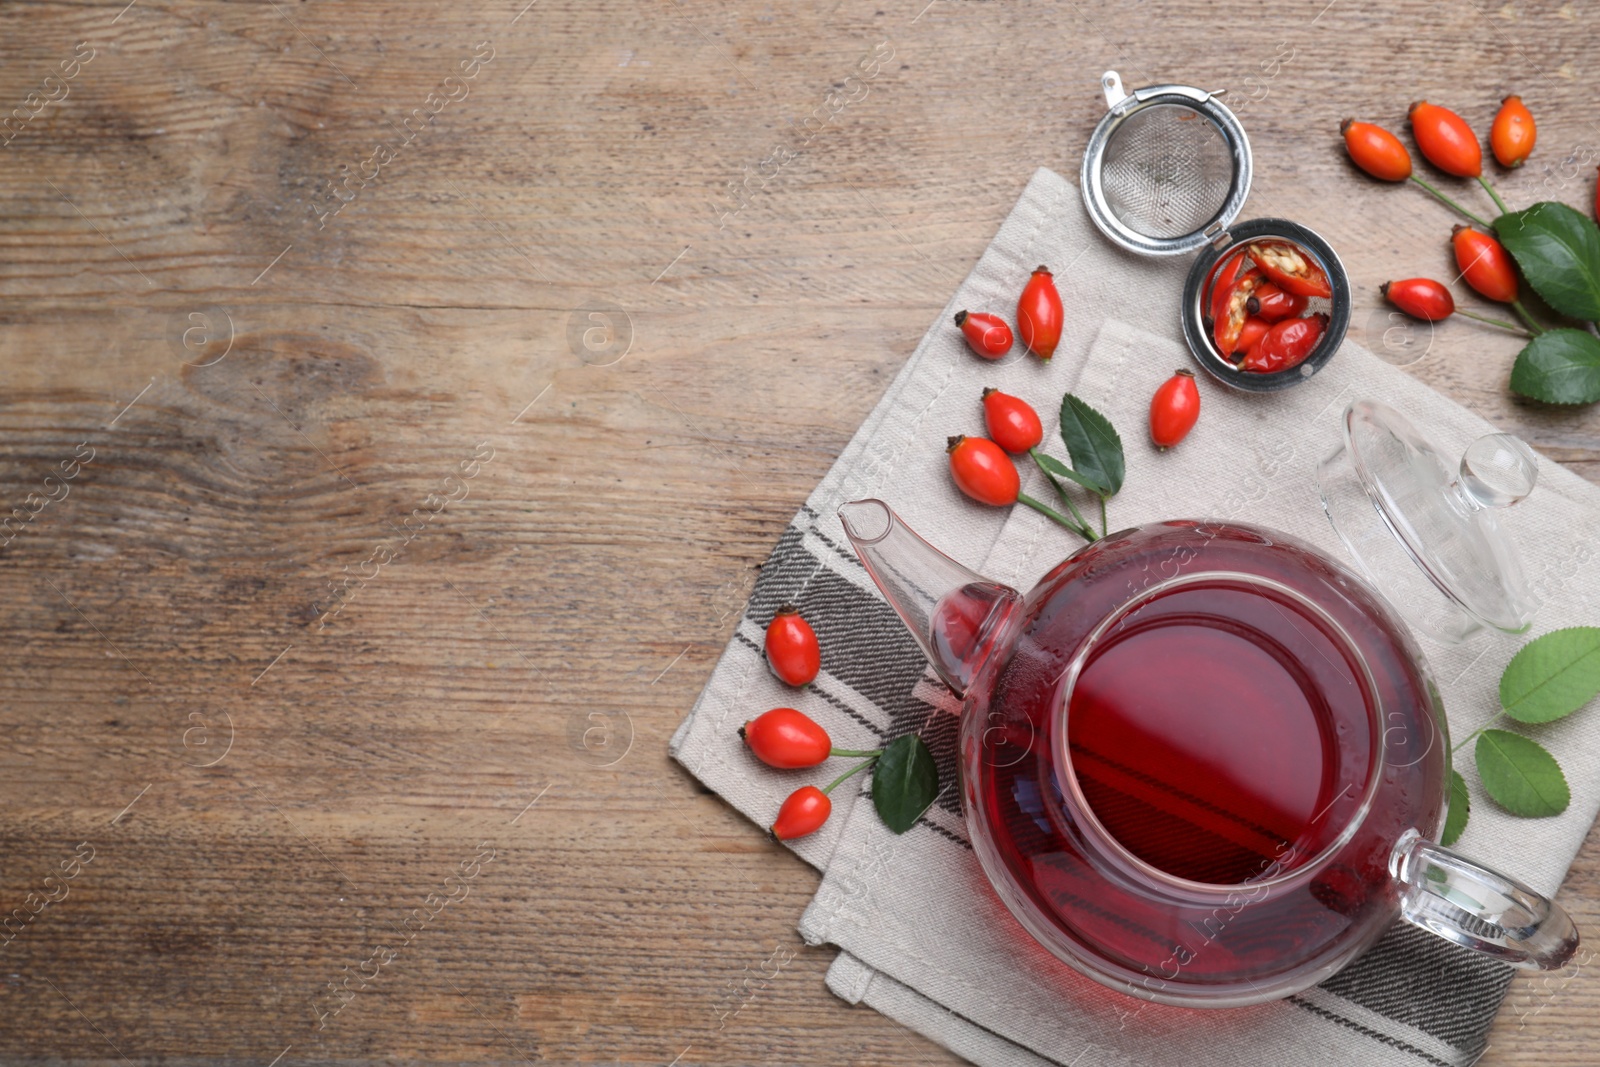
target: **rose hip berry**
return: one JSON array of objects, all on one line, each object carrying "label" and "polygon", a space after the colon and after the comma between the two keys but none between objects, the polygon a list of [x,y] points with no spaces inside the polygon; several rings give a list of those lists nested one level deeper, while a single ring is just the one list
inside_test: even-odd
[{"label": "rose hip berry", "polygon": [[981,312],[969,312],[964,310],[957,313],[954,318],[955,324],[960,327],[969,345],[975,353],[987,359],[999,359],[1009,352],[1013,343],[1012,331],[1005,321],[998,316]]},{"label": "rose hip berry", "polygon": [[1024,346],[1046,361],[1051,359],[1059,343],[1064,321],[1064,311],[1061,298],[1048,268],[1042,265],[1034,270],[1019,298],[1017,309],[1018,334]]},{"label": "rose hip berry", "polygon": [[1380,290],[1390,303],[1404,313],[1426,321],[1437,321],[1448,317],[1456,310],[1452,294],[1446,286],[1432,279],[1414,278],[1382,283]]},{"label": "rose hip berry", "polygon": [[1152,441],[1163,450],[1176,445],[1192,430],[1199,416],[1200,397],[1193,373],[1185,369],[1180,369],[1157,389],[1150,406],[1150,429]]},{"label": "rose hip berry", "polygon": [[1233,356],[1248,356],[1271,328],[1272,324],[1258,317],[1251,316],[1245,323],[1234,346]]},{"label": "rose hip berry", "polygon": [[1411,105],[1409,116],[1416,142],[1424,157],[1436,167],[1454,176],[1476,178],[1482,174],[1482,148],[1470,127],[1460,116],[1445,108],[1420,101]]},{"label": "rose hip berry", "polygon": [[1248,372],[1271,373],[1295,367],[1307,358],[1322,338],[1330,318],[1325,312],[1307,317],[1286,320],[1271,327],[1267,333],[1245,358],[1241,369]]},{"label": "rose hip berry", "polygon": [[1452,244],[1457,266],[1463,277],[1472,288],[1489,300],[1511,304],[1518,300],[1518,284],[1514,265],[1508,253],[1496,238],[1464,225],[1456,225],[1452,232]]},{"label": "rose hip berry", "polygon": [[986,426],[990,439],[1006,451],[1015,454],[1026,453],[1040,444],[1043,434],[1041,420],[1033,408],[1025,401],[992,388],[984,388],[982,395]]},{"label": "rose hip berry", "polygon": [[793,769],[815,766],[826,760],[832,752],[831,740],[825,729],[809,717],[793,708],[779,707],[766,712],[742,726],[738,732],[754,754],[767,765],[782,769]]},{"label": "rose hip berry", "polygon": [[1304,313],[1308,299],[1302,295],[1289,293],[1268,281],[1257,286],[1246,302],[1246,309],[1249,314],[1260,318],[1269,325]]},{"label": "rose hip berry", "polygon": [[1331,284],[1322,268],[1293,243],[1280,240],[1265,240],[1252,243],[1249,248],[1250,257],[1270,281],[1288,293],[1300,296],[1328,298],[1332,296]]},{"label": "rose hip berry", "polygon": [[1393,133],[1373,124],[1347,119],[1341,124],[1341,132],[1348,152],[1353,162],[1368,174],[1380,180],[1393,182],[1402,181],[1410,177],[1413,169],[1411,157],[1403,143]]},{"label": "rose hip berry", "polygon": [[831,801],[825,792],[815,786],[808,785],[795,790],[782,804],[775,820],[769,831],[776,840],[790,840],[811,834],[823,825],[831,813]]},{"label": "rose hip berry", "polygon": [[1491,148],[1498,162],[1505,167],[1514,168],[1522,165],[1533,150],[1537,135],[1536,125],[1530,111],[1516,94],[1505,98],[1493,122],[1490,137]]},{"label": "rose hip berry", "polygon": [[820,669],[820,648],[815,633],[794,607],[786,605],[781,607],[767,629],[765,641],[766,658],[774,674],[789,685],[804,686],[813,681]]},{"label": "rose hip berry", "polygon": [[1209,304],[1214,342],[1220,354],[1226,358],[1236,349],[1238,337],[1248,315],[1247,302],[1254,289],[1264,278],[1259,270],[1244,270],[1245,251],[1239,250],[1224,260],[1216,270],[1211,285]]},{"label": "rose hip berry", "polygon": [[957,436],[949,438],[947,449],[951,473],[958,487],[973,500],[993,506],[1006,506],[1016,502],[1020,491],[1020,476],[1005,452],[995,442],[981,438]]}]

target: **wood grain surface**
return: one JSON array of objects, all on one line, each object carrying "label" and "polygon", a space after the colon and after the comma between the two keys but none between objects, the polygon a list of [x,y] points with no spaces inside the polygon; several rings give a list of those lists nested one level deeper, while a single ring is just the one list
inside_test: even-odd
[{"label": "wood grain surface", "polygon": [[[1251,213],[1292,216],[1334,241],[1358,288],[1353,338],[1390,351],[1423,381],[1600,481],[1600,412],[1522,404],[1505,387],[1517,340],[1460,320],[1393,334],[1376,289],[1388,277],[1449,276],[1448,214],[1416,190],[1364,181],[1344,160],[1334,130],[1350,114],[1400,127],[1407,102],[1427,95],[1484,128],[1503,94],[1520,92],[1539,116],[1540,144],[1530,165],[1496,180],[1513,202],[1594,195],[1597,12],[1587,4],[1341,0],[1267,4],[852,0],[789,4],[705,0],[119,1],[0,6],[0,110],[20,109],[0,163],[0,497],[29,517],[0,555],[0,912],[24,909],[0,960],[0,1060],[8,1064],[749,1063],[929,1064],[954,1057],[871,1010],[849,1008],[822,985],[831,951],[803,947],[794,930],[818,877],[678,770],[664,750],[730,634],[759,563],[984,247],[1037,164],[1072,174],[1102,106],[1096,76],[1230,88],[1256,150]],[[1482,1064],[1593,1064],[1600,1033],[1600,980],[1577,969],[1548,984],[1518,980]],[[1561,895],[1588,932],[1600,916],[1600,848],[1592,834]],[[824,98],[884,47],[867,91],[823,126]],[[776,952],[795,955],[770,982],[747,983]]]}]

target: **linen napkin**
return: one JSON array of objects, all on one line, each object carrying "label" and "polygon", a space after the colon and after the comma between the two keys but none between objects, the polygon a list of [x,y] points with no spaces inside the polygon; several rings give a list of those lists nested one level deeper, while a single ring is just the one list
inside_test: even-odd
[{"label": "linen napkin", "polygon": [[[1129,461],[1126,484],[1110,505],[1115,527],[1174,517],[1236,519],[1278,528],[1347,558],[1319,505],[1314,468],[1338,443],[1341,412],[1355,398],[1377,397],[1405,412],[1456,454],[1492,427],[1349,341],[1313,380],[1270,397],[1234,394],[1201,377],[1201,425],[1180,447],[1159,455],[1145,438],[1147,400],[1161,380],[1192,361],[1178,340],[1177,303],[1188,259],[1151,260],[1122,252],[1093,230],[1074,185],[1041,168],[975,267],[877,406],[781,538],[712,677],[669,749],[690,771],[762,826],[798,783],[832,778],[830,765],[807,777],[768,769],[750,756],[735,735],[743,721],[776,704],[797,706],[825,725],[841,747],[868,748],[912,730],[921,732],[939,760],[946,791],[910,832],[893,836],[852,783],[835,791],[835,814],[823,831],[793,845],[825,874],[799,928],[806,941],[840,946],[827,982],[844,999],[870,1005],[980,1064],[1002,1064],[1468,1064],[1479,1054],[1512,972],[1403,923],[1333,980],[1289,999],[1251,1008],[1201,1013],[1151,1004],[1106,991],[1030,943],[990,889],[968,843],[954,787],[955,699],[928,670],[916,645],[856,561],[834,513],[842,501],[878,495],[935,545],[987,576],[1025,590],[1078,545],[1072,535],[1025,508],[989,509],[965,500],[949,483],[943,448],[947,434],[982,432],[980,389],[989,384],[1029,399],[1052,422],[1057,399],[1070,389],[1098,408],[1120,429]],[[1573,801],[1561,817],[1524,821],[1502,813],[1482,794],[1469,759],[1457,762],[1475,799],[1470,825],[1455,848],[1547,893],[1555,891],[1599,808],[1600,718],[1585,712],[1537,730],[1566,769]],[[1546,461],[1535,493],[1506,516],[1542,606],[1532,633],[1596,621],[1600,580],[1590,576],[1600,489]],[[1052,266],[1068,312],[1063,342],[1051,364],[1017,354],[995,365],[976,360],[948,320],[959,308],[1005,311],[1039,262]],[[1497,676],[1521,642],[1495,634],[1454,647],[1423,642],[1457,739],[1495,715]],[[760,650],[764,625],[783,601],[799,605],[821,640],[824,670],[804,692],[786,688],[767,672]],[[1053,493],[1035,473],[1024,488],[1042,500]]]}]

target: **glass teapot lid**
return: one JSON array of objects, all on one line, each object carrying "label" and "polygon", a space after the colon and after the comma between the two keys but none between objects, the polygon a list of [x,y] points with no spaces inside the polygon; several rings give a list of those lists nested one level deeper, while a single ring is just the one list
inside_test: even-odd
[{"label": "glass teapot lid", "polygon": [[[1448,457],[1400,412],[1380,401],[1360,400],[1345,409],[1343,445],[1317,472],[1326,510],[1338,533],[1376,584],[1416,626],[1445,641],[1459,640],[1485,624],[1511,633],[1526,630],[1539,603],[1528,588],[1514,544],[1495,513],[1530,494],[1537,478],[1537,458],[1524,442],[1509,434],[1489,434],[1472,443],[1458,462]],[[1379,520],[1391,548],[1380,549],[1372,516]],[[1443,609],[1454,609],[1455,623],[1449,622]],[[1351,480],[1360,485],[1360,494],[1348,490]]]}]

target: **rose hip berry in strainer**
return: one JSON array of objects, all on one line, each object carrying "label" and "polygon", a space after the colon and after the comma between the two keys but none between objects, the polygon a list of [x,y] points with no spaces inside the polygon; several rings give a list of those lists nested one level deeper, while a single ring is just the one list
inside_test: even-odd
[{"label": "rose hip berry in strainer", "polygon": [[[1351,309],[1349,277],[1333,247],[1315,231],[1292,220],[1272,217],[1241,218],[1251,185],[1255,160],[1242,123],[1217,91],[1179,84],[1152,85],[1129,91],[1115,71],[1105,71],[1098,80],[1108,108],[1088,139],[1078,182],[1087,214],[1103,236],[1127,252],[1150,258],[1189,257],[1189,269],[1181,291],[1172,294],[1183,337],[1196,362],[1215,379],[1240,392],[1270,392],[1308,381],[1334,356],[1348,328]],[[1303,360],[1277,360],[1280,370],[1262,372],[1250,357],[1269,329],[1296,318],[1324,324]],[[1404,177],[1390,167],[1385,177]],[[1305,324],[1294,331],[1302,335],[1312,328]]]},{"label": "rose hip berry in strainer", "polygon": [[1223,255],[1211,277],[1203,302],[1211,316],[1210,336],[1215,352],[1237,371],[1255,376],[1297,368],[1322,343],[1332,310],[1332,288],[1327,273],[1312,253],[1287,239],[1271,238],[1252,241]]}]

